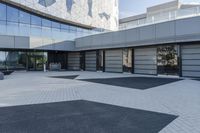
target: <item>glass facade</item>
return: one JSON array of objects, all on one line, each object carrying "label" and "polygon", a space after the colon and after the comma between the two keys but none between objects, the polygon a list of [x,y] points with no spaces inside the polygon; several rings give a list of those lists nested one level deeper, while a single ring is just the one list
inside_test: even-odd
[{"label": "glass facade", "polygon": [[48,61],[47,56],[47,52],[28,52],[27,55],[27,59],[28,63],[27,61],[28,66],[28,70],[31,71],[42,71],[44,68],[44,64],[47,64],[47,59]]},{"label": "glass facade", "polygon": [[49,68],[50,64],[61,64],[61,69],[67,69],[67,52],[60,52],[56,51],[58,52],[52,51],[50,52],[48,52],[48,61],[45,62],[48,62],[48,66]]},{"label": "glass facade", "polygon": [[157,52],[157,63],[158,69],[157,67],[158,74],[165,75],[179,75],[179,64],[178,62],[179,50],[177,45],[173,45],[169,46],[162,46],[158,47]]},{"label": "glass facade", "polygon": [[[33,52],[29,51],[0,51],[0,70],[25,70],[36,71],[40,71],[44,69],[44,64],[46,64],[46,68],[48,69],[48,64],[52,62],[52,59],[54,57],[50,57],[50,60],[51,62],[48,62],[49,60],[48,52],[44,52],[36,51]],[[60,60],[56,62],[62,63],[62,62],[64,59],[63,58],[59,58]],[[55,54],[55,56],[58,56],[60,54]]]},{"label": "glass facade", "polygon": [[10,51],[0,51],[0,70],[8,70],[6,69],[13,70],[22,70],[26,69],[26,52],[22,52]]},{"label": "glass facade", "polygon": [[3,3],[0,3],[0,35],[9,35],[37,37],[47,38],[51,40],[52,42],[53,43],[66,40],[72,40],[78,37],[95,33],[99,31],[98,29],[91,29],[83,28],[67,24],[56,22],[58,21],[49,20],[45,18],[38,16],[22,10]]}]

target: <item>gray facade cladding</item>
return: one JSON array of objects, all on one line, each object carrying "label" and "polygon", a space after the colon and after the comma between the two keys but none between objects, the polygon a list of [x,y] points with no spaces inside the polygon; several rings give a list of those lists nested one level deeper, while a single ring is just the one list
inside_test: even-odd
[{"label": "gray facade cladding", "polygon": [[156,48],[136,48],[134,52],[134,72],[140,74],[157,74],[157,52]]},{"label": "gray facade cladding", "polygon": [[183,45],[181,49],[182,51],[181,50],[182,58],[182,76],[199,76],[200,74],[200,44],[196,45]]},{"label": "gray facade cladding", "polygon": [[105,50],[105,71],[108,72],[123,72],[122,67],[123,66],[122,61],[122,57],[123,59],[122,54],[122,49],[117,49],[113,50]]},{"label": "gray facade cladding", "polygon": [[[101,50],[105,50],[105,71],[110,72],[123,72],[123,66],[122,61],[124,57],[123,56],[120,51],[129,48],[133,49],[133,55],[132,72],[139,74],[167,75],[174,75],[188,77],[200,77],[200,66],[199,62],[200,52],[200,31],[199,27],[200,23],[200,17],[196,16],[198,17],[193,17],[181,19],[159,23],[120,31],[115,32],[111,32],[88,36],[76,39],[75,42],[75,49],[83,51],[100,49]],[[165,60],[169,54],[173,54],[173,58]],[[117,51],[112,58],[109,56],[115,51]]]},{"label": "gray facade cladding", "polygon": [[68,53],[68,70],[80,70],[80,52],[74,52],[72,53]]},{"label": "gray facade cladding", "polygon": [[114,32],[111,32],[94,35],[84,37],[76,39],[75,42],[75,49],[78,50],[85,50],[109,48],[130,47],[144,46],[151,45],[171,43],[187,42],[194,41],[199,41],[200,39],[200,17],[193,17],[189,18],[186,18],[177,20],[169,21],[161,23],[144,26],[131,29]]},{"label": "gray facade cladding", "polygon": [[97,52],[95,51],[89,51],[85,52],[85,70],[88,71],[97,71],[97,65],[96,67],[97,61]]}]

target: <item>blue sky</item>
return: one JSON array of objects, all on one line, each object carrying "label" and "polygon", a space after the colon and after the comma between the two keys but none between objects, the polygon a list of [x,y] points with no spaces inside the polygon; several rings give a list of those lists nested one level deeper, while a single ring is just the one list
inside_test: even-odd
[{"label": "blue sky", "polygon": [[[145,12],[147,7],[167,2],[171,1],[173,0],[119,0],[120,14],[120,18],[122,18],[138,14],[143,13]],[[200,3],[200,0],[180,0],[180,2],[189,3]]]}]

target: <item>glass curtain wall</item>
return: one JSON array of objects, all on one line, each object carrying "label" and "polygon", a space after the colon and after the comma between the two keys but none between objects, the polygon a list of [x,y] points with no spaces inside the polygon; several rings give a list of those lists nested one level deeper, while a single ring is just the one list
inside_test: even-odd
[{"label": "glass curtain wall", "polygon": [[179,75],[179,59],[178,61],[179,55],[179,49],[177,45],[171,45],[169,46],[162,46],[158,47],[157,52],[157,64],[158,74],[165,75]]},{"label": "glass curtain wall", "polygon": [[44,69],[44,64],[46,64],[47,66],[48,58],[48,53],[46,52],[32,52],[14,51],[0,51],[0,70],[30,70],[39,71]]},{"label": "glass curtain wall", "polygon": [[[40,37],[44,38],[41,42],[42,44],[46,40],[49,42],[54,43],[58,41],[68,40],[72,40],[76,37],[78,37],[98,32],[100,32],[100,29],[99,31],[95,29],[89,29],[75,26],[68,24],[61,23],[38,16],[25,11],[0,2],[0,35],[8,35],[27,36]],[[46,38],[51,39],[49,40]]]},{"label": "glass curtain wall", "polygon": [[25,70],[26,68],[26,52],[22,52],[8,51],[0,51],[0,70],[8,70],[6,69],[13,70]]},{"label": "glass curtain wall", "polygon": [[130,48],[125,48],[127,49],[123,49],[123,72],[126,72],[131,73],[132,71],[132,49]]},{"label": "glass curtain wall", "polygon": [[[48,64],[47,64],[49,68],[50,64],[61,64],[61,69],[67,69],[67,52],[56,52],[50,51],[52,52],[48,52]],[[44,55],[45,57],[46,59],[46,55]]]}]

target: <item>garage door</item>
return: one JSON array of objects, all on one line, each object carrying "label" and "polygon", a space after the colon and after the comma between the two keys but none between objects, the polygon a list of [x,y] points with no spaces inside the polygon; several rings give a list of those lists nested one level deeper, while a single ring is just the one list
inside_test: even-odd
[{"label": "garage door", "polygon": [[96,63],[97,59],[96,55],[96,51],[89,51],[91,52],[86,52],[85,55],[85,70],[88,71],[96,71]]},{"label": "garage door", "polygon": [[76,53],[68,53],[68,69],[71,70],[80,70],[80,53],[78,52],[74,52]]},{"label": "garage door", "polygon": [[157,74],[157,58],[156,53],[157,55],[157,49],[155,48],[138,48],[134,50],[134,72],[138,74]]},{"label": "garage door", "polygon": [[186,45],[182,46],[182,76],[193,77],[200,77],[200,45]]},{"label": "garage door", "polygon": [[120,49],[116,50],[106,50],[105,53],[105,71],[108,72],[122,72],[122,50]]}]

